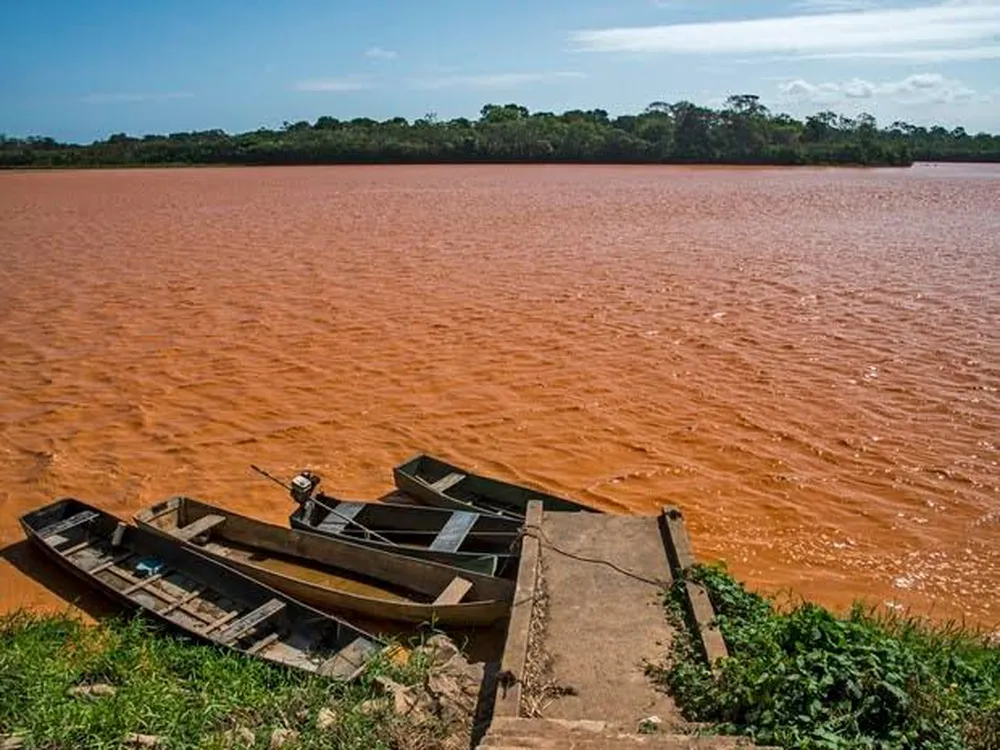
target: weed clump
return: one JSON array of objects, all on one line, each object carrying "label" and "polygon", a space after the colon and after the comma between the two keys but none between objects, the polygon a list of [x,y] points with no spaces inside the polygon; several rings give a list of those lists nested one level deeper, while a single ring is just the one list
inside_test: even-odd
[{"label": "weed clump", "polygon": [[[382,692],[375,680],[384,676],[406,685],[423,681],[427,665],[417,657],[400,666],[386,658],[375,661],[363,676],[348,685],[271,665],[227,650],[197,644],[154,628],[141,619],[112,620],[91,627],[71,617],[20,612],[0,617],[0,735],[21,737],[26,748],[120,747],[131,734],[156,737],[168,748],[266,747],[276,731],[295,735],[295,748],[333,747],[372,750],[396,745],[392,719],[371,708]],[[97,697],[82,697],[74,688],[96,685],[112,686]]]},{"label": "weed clump", "polygon": [[751,736],[758,743],[805,750],[998,750],[1000,746],[1000,649],[979,634],[955,625],[935,626],[918,619],[886,614],[857,606],[844,618],[811,603],[780,609],[770,600],[747,590],[721,567],[698,566],[690,574],[708,590],[731,656],[720,663],[717,680],[700,659],[685,619],[680,584],[667,594],[667,611],[679,631],[668,665],[653,675],[670,689],[689,719],[714,723],[718,732]]}]

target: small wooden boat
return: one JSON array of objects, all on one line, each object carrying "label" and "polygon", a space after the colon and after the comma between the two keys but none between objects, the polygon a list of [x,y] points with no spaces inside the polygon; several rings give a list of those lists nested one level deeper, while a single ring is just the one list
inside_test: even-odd
[{"label": "small wooden boat", "polygon": [[118,518],[75,499],[63,499],[19,518],[27,537],[60,566],[126,607],[132,608],[199,639],[231,648],[263,660],[346,681],[361,673],[370,659],[386,647],[381,641],[346,622],[314,610],[175,541],[122,523]]},{"label": "small wooden boat", "polygon": [[513,593],[513,582],[395,554],[335,538],[265,523],[187,497],[174,497],[135,516],[140,527],[198,546],[200,552],[299,600],[325,611],[347,611],[375,619],[415,623],[430,622],[454,626],[488,625],[507,616]]},{"label": "small wooden boat", "polygon": [[427,455],[418,455],[393,469],[395,483],[398,489],[422,503],[433,506],[485,513],[523,519],[529,500],[542,500],[545,511],[588,511],[593,510],[578,503],[525,487],[473,474],[461,468]]},{"label": "small wooden boat", "polygon": [[517,519],[427,506],[343,501],[320,492],[304,500],[290,517],[290,525],[295,528],[344,539],[398,554],[424,559],[486,575],[514,578],[517,573],[517,558],[520,547],[521,522]]}]

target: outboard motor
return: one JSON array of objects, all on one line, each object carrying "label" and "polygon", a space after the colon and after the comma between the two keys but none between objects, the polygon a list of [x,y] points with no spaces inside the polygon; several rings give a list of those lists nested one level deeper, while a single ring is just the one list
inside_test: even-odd
[{"label": "outboard motor", "polygon": [[320,476],[308,470],[303,470],[290,481],[290,493],[293,500],[300,504],[304,504],[313,499],[313,495],[321,481]]}]

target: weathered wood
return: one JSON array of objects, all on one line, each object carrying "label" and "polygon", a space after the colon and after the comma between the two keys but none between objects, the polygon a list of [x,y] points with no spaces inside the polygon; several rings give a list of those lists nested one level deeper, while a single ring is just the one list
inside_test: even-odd
[{"label": "weathered wood", "polygon": [[280,633],[276,631],[266,636],[248,647],[244,652],[248,655],[256,655],[280,639]]},{"label": "weathered wood", "polygon": [[175,529],[172,533],[174,537],[183,541],[189,541],[210,531],[226,522],[226,516],[211,514],[213,515],[206,515],[191,523],[183,527]]},{"label": "weathered wood", "polygon": [[132,584],[122,591],[123,594],[128,595],[145,588],[164,577],[166,575],[172,571],[164,571],[140,580]]},{"label": "weathered wood", "polygon": [[68,518],[52,524],[36,532],[42,539],[67,531],[77,526],[93,521],[99,517],[97,513],[92,511],[81,511]]},{"label": "weathered wood", "polygon": [[200,630],[201,634],[204,635],[208,634],[229,622],[235,618],[240,614],[238,610],[233,610],[222,615],[207,624],[208,625]]},{"label": "weathered wood", "polygon": [[218,636],[218,640],[226,645],[235,641],[268,619],[285,609],[285,604],[277,599],[272,599],[245,615],[231,625]]},{"label": "weathered wood", "polygon": [[460,548],[479,517],[479,514],[462,511],[455,511],[432,542],[430,546],[430,550],[456,552]]},{"label": "weathered wood", "polygon": [[443,493],[458,483],[465,479],[467,475],[459,472],[453,472],[430,484],[430,487],[437,492]]},{"label": "weathered wood", "polygon": [[60,555],[67,557],[89,548],[92,544],[91,540],[86,540],[75,545],[67,549],[58,551]]},{"label": "weathered wood", "polygon": [[318,529],[327,533],[334,534],[338,534],[345,530],[347,527],[364,508],[365,503],[342,503],[337,507],[335,512],[329,512],[323,522],[317,525]]},{"label": "weathered wood", "polygon": [[134,556],[133,552],[129,551],[112,557],[111,559],[103,563],[88,571],[92,576],[103,571],[113,568],[122,562]]},{"label": "weathered wood", "polygon": [[543,512],[543,502],[536,500],[528,503],[524,529],[525,535],[523,541],[516,587],[508,625],[507,636],[501,662],[500,672],[513,680],[511,684],[498,685],[494,702],[494,716],[514,717],[518,715],[521,701],[521,684],[527,660],[528,638],[536,591],[540,552],[540,534]]},{"label": "weathered wood", "polygon": [[160,610],[160,614],[168,614],[174,610],[182,607],[203,594],[206,590],[202,587],[198,587],[171,603],[164,609]]},{"label": "weathered wood", "polygon": [[333,677],[341,679],[348,679],[359,670],[373,650],[374,644],[366,638],[358,637],[351,643],[321,665],[317,671],[322,676]]},{"label": "weathered wood", "polygon": [[[444,625],[473,626],[488,625],[505,617],[513,590],[512,581],[463,570],[460,574],[473,585],[461,603],[435,605],[433,601],[456,577],[456,569],[428,561],[401,556],[341,539],[272,525],[183,497],[175,515],[194,521],[206,515],[223,515],[227,521],[200,552],[300,601],[328,612],[352,611],[372,619],[406,622],[425,622],[432,618]],[[147,511],[135,516],[139,526],[165,536],[172,536],[174,519],[161,517],[156,526],[146,526]],[[267,558],[281,558],[281,567],[270,567]]]},{"label": "weathered wood", "polygon": [[434,602],[434,606],[440,606],[455,605],[459,604],[472,588],[472,583],[457,575],[452,581],[437,598]]},{"label": "weathered wood", "polygon": [[[237,572],[171,537],[165,527],[157,535],[143,528],[119,526],[121,549],[105,554],[116,532],[117,517],[73,498],[64,498],[19,518],[28,540],[45,556],[124,607],[134,609],[160,623],[167,623],[199,638],[246,652],[238,646],[245,642],[255,647],[252,653],[263,660],[316,673],[319,662],[363,636],[375,651],[385,644],[346,621],[323,614]],[[96,518],[87,528],[87,536],[93,545],[90,552],[66,557],[52,539],[43,540],[36,531],[53,526],[52,520],[80,517],[80,513],[94,513]],[[144,560],[142,568],[151,568],[146,578],[138,579],[134,566],[136,560]],[[274,631],[281,646],[268,649],[264,636]],[[278,611],[284,612],[279,623],[260,624]],[[79,537],[63,543],[64,548],[79,544]],[[188,519],[178,512],[182,520],[198,521],[197,515]],[[362,657],[357,666],[362,667],[367,657]]]},{"label": "weathered wood", "polygon": [[[425,505],[463,510],[475,510],[486,514],[524,520],[528,501],[541,500],[546,511],[585,511],[590,509],[580,503],[555,496],[545,492],[480,475],[425,454],[420,454],[393,468],[394,481],[398,489],[414,500]],[[458,482],[462,482],[462,490],[459,497],[447,494],[446,490],[453,489]]]},{"label": "weathered wood", "polygon": [[[435,549],[431,546],[453,516],[454,509],[411,504],[406,505],[390,502],[365,503],[355,527],[350,525],[338,532],[336,527],[328,527],[324,522],[332,521],[328,513],[351,503],[322,494],[321,499],[308,500],[290,514],[289,523],[293,529],[337,537],[350,542],[400,555],[426,560],[487,575],[495,576],[499,567],[504,577],[516,575],[517,539],[521,522],[516,518],[477,513],[473,530],[467,533],[457,550]],[[447,535],[438,540],[437,546],[446,545],[453,537]]]}]

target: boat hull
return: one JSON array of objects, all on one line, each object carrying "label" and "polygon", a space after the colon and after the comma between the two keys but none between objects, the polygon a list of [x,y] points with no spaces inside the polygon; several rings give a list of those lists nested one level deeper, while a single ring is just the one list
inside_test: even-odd
[{"label": "boat hull", "polygon": [[466,510],[518,519],[524,519],[529,501],[541,500],[545,511],[574,512],[594,510],[579,503],[526,487],[470,473],[464,469],[427,455],[421,454],[393,468],[394,481],[398,489],[420,502],[431,506],[461,510]]},{"label": "boat hull", "polygon": [[[451,510],[417,505],[400,505],[389,503],[360,503],[346,502],[322,494],[317,499],[300,506],[288,518],[293,528],[342,539],[392,553],[429,561],[482,574],[514,579],[517,573],[517,561],[521,544],[521,524],[518,520],[478,514],[460,543],[455,539],[454,550],[435,548],[434,541],[446,527],[453,514]],[[351,522],[335,523],[343,508],[350,509]],[[323,522],[333,519],[332,525]],[[355,510],[360,506],[364,509],[359,512]],[[375,530],[373,535],[365,530]]]},{"label": "boat hull", "polygon": [[228,648],[272,663],[339,679],[351,679],[361,673],[372,656],[386,647],[376,638],[345,621],[328,616],[172,540],[124,524],[114,516],[73,499],[63,499],[19,519],[29,541],[63,570],[127,609],[137,611],[152,620],[201,641]]},{"label": "boat hull", "polygon": [[[513,589],[512,582],[454,569],[428,561],[414,559],[338,539],[261,522],[190,498],[175,497],[135,516],[141,528],[169,537],[211,515],[225,518],[216,542],[209,540],[197,547],[200,553],[322,611],[355,613],[369,619],[410,623],[431,623],[461,627],[489,625],[508,616]],[[442,593],[458,575],[472,584],[466,600],[454,602],[439,601]]]}]

